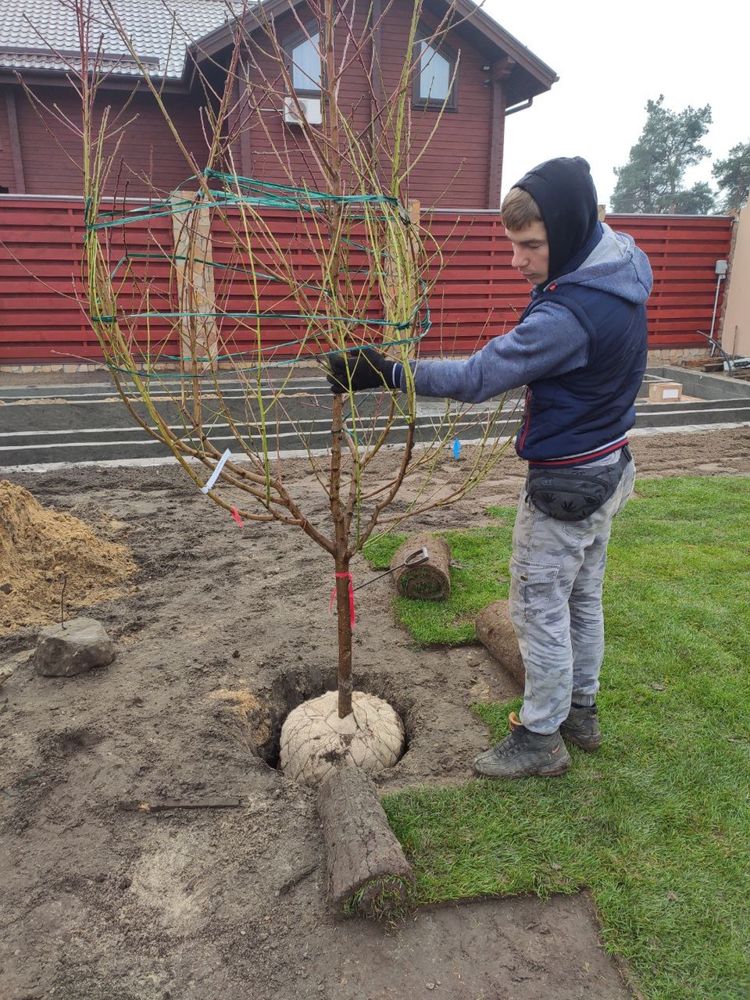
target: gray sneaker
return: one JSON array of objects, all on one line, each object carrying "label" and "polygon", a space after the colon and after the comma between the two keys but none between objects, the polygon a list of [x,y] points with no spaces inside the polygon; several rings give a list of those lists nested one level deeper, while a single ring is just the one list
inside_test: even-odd
[{"label": "gray sneaker", "polygon": [[529,776],[553,776],[563,774],[570,767],[571,759],[558,731],[548,735],[533,732],[525,728],[512,712],[509,718],[511,729],[510,733],[503,741],[493,748],[479,755],[474,761],[474,770],[482,776],[504,778],[517,778]]},{"label": "gray sneaker", "polygon": [[560,725],[560,732],[563,738],[586,751],[595,751],[602,744],[602,736],[598,720],[597,705],[587,706],[582,706],[572,703],[568,718]]}]

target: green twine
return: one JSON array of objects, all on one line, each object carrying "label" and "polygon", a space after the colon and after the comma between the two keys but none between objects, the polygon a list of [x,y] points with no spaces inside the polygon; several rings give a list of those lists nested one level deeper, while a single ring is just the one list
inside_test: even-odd
[{"label": "green twine", "polygon": [[[396,209],[404,222],[409,222],[408,214],[397,199],[383,194],[369,195],[334,195],[309,189],[276,184],[224,173],[207,168],[203,172],[203,178],[220,180],[227,186],[223,189],[211,189],[211,198],[207,198],[205,191],[198,191],[194,199],[159,200],[149,205],[129,210],[124,213],[113,210],[101,210],[97,218],[110,221],[91,221],[91,205],[89,198],[85,207],[85,227],[87,231],[97,231],[191,211],[198,207],[223,207],[240,204],[285,210],[319,212],[334,203],[349,206],[388,205]],[[185,185],[198,179],[195,174],[184,181]],[[236,193],[232,187],[248,193]]]},{"label": "green twine", "polygon": [[[93,201],[87,198],[85,206],[85,231],[98,231],[191,211],[198,207],[223,207],[241,204],[302,212],[320,212],[332,204],[361,207],[383,205],[396,209],[402,222],[407,225],[412,224],[408,214],[397,198],[382,194],[336,195],[229,174],[206,168],[202,177],[221,181],[225,188],[212,190],[210,200],[203,191],[198,191],[194,199],[162,200],[123,213],[116,210],[103,210],[93,219]],[[399,322],[348,316],[336,316],[278,311],[219,311],[203,312],[151,310],[127,315],[135,319],[220,318],[266,320],[275,319],[339,323],[372,327],[388,327],[400,332],[416,327],[423,306],[425,312],[418,324],[419,333],[412,336],[385,341],[380,346],[402,345],[421,341],[432,326],[425,293],[407,320]],[[128,368],[105,362],[110,370],[143,378],[215,378],[216,372],[186,373],[153,372],[149,366],[162,360],[197,363],[235,360],[251,353],[246,351],[201,358],[159,354],[157,362],[144,355],[145,369]],[[248,273],[248,268],[178,255],[133,252],[121,256],[110,273],[112,279],[122,266],[132,260],[195,261],[214,268]],[[311,360],[317,362],[340,351],[335,350],[303,354],[291,359],[265,362],[266,367],[285,367]],[[89,313],[93,323],[104,325],[116,322],[118,315]],[[260,354],[301,344],[299,338],[266,347],[260,346]],[[262,280],[282,282],[284,278],[263,272],[253,272]],[[325,287],[314,282],[304,282],[301,286],[329,295]],[[372,254],[372,249],[349,240],[344,241],[353,248]],[[257,371],[261,366],[257,363],[234,371]],[[368,268],[350,269],[347,273],[371,273]],[[342,350],[349,352],[359,349],[356,345]],[[194,174],[184,184],[197,180]],[[355,219],[365,219],[366,215],[355,215]],[[426,283],[420,279],[424,292]],[[258,350],[251,352],[257,358]]]},{"label": "green twine", "polygon": [[[354,353],[364,345],[359,345],[303,354],[294,358],[275,361],[266,361],[261,366],[257,363],[244,367],[236,367],[232,370],[238,373],[257,372],[261,367],[272,368],[290,367],[297,364],[309,361],[321,363],[325,358],[342,353]],[[212,371],[199,373],[177,372],[156,372],[145,369],[138,369],[115,365],[105,360],[105,366],[109,369],[123,374],[136,375],[143,378],[158,378],[167,380],[200,379],[215,379],[219,373]],[[150,356],[144,356],[145,365],[160,363],[165,360],[194,363],[214,363],[222,361],[239,359],[250,355],[257,356],[257,351],[245,351],[219,355],[212,358],[207,356],[197,357],[166,355],[158,355],[156,361],[151,361]],[[429,331],[432,325],[428,308],[426,314],[422,319],[419,326],[420,332],[414,336],[379,342],[379,347],[399,346],[420,342]],[[261,348],[261,352],[273,352],[299,344],[299,340],[291,340]]]}]

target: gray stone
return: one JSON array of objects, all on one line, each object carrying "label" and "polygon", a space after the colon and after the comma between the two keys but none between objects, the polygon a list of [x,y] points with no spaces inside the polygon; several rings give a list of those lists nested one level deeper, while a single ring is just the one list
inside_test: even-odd
[{"label": "gray stone", "polygon": [[35,654],[34,661],[37,672],[45,676],[72,676],[88,671],[94,667],[107,665],[115,659],[115,646],[101,624],[93,619],[80,617],[66,622],[64,626],[57,624],[41,630]]}]

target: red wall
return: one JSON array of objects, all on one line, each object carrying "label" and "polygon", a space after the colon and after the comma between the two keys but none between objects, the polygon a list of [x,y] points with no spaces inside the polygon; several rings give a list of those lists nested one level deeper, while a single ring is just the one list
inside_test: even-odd
[{"label": "red wall", "polygon": [[[455,30],[447,35],[446,44],[458,59],[456,110],[437,111],[409,106],[412,151],[415,156],[430,142],[402,190],[403,196],[419,199],[423,205],[459,208],[497,207],[500,199],[499,176],[492,181],[497,190],[489,192],[492,130],[492,87],[486,84],[488,59]],[[81,139],[64,122],[80,123],[80,100],[71,85],[55,86],[33,86],[38,102],[30,101],[20,86],[0,84],[0,182],[13,193],[77,195],[81,193]],[[260,31],[249,41],[250,86],[241,120],[247,131],[244,141],[235,140],[232,150],[236,172],[264,180],[321,188],[322,178],[297,126],[284,124],[281,109],[285,89],[276,68],[264,53],[270,43]],[[101,89],[97,111],[111,107],[111,122],[119,115],[127,124],[106,192],[131,197],[148,196],[150,180],[161,194],[176,188],[192,173],[150,93],[142,91],[132,96],[129,87]],[[348,53],[349,61],[340,85],[342,108],[353,131],[366,133],[373,113],[369,85],[371,40],[365,20],[370,4],[361,2],[354,5],[352,36],[369,38],[360,57],[354,57],[344,22],[338,23],[337,54]],[[380,33],[380,60],[385,104],[397,87],[409,32],[410,7],[408,3],[382,4],[386,10]],[[190,95],[164,94],[164,102],[185,144],[202,168],[206,157],[201,108],[206,99],[197,83]],[[22,190],[14,181],[4,93],[15,93],[24,178]],[[273,22],[276,36],[283,41],[300,30],[298,19],[289,12]],[[221,74],[217,66],[207,66],[214,86],[221,90]],[[502,146],[499,142],[495,157],[502,161]],[[304,8],[299,8],[299,19],[307,21]]]},{"label": "red wall", "polygon": [[[133,197],[147,196],[150,190],[147,178],[157,178],[159,193],[166,193],[183,183],[192,172],[165,123],[162,114],[151,97],[144,93],[135,96],[127,107],[128,91],[113,90],[101,93],[97,111],[111,105],[111,122],[119,112],[123,123],[128,122],[118,154],[118,170],[114,171],[107,187],[107,192]],[[82,154],[80,138],[40,105],[33,104],[19,87],[14,87],[26,193],[76,195],[82,193],[81,162]],[[189,152],[193,154],[201,167],[205,164],[206,146],[201,127],[199,103],[192,95],[165,95],[165,103]],[[81,102],[71,87],[33,87],[34,92],[46,108],[57,105],[61,113],[75,123],[81,123]],[[8,146],[5,88],[0,88],[0,183],[16,191]],[[11,182],[3,180],[4,169]]]},{"label": "red wall", "polygon": [[[0,363],[41,362],[70,362],[100,358],[99,346],[77,299],[83,236],[83,206],[80,200],[8,196],[0,196]],[[425,353],[467,353],[511,327],[528,299],[528,286],[510,266],[511,253],[498,214],[448,212],[425,215],[424,222],[442,248],[445,263],[431,299],[433,327],[423,346]],[[652,348],[703,347],[707,341],[695,333],[710,327],[716,284],[714,261],[729,256],[732,220],[727,217],[611,216],[606,220],[616,229],[629,231],[650,257],[656,282],[649,304],[649,343]],[[286,257],[294,258],[304,266],[314,261],[302,229],[290,213],[268,214]],[[111,230],[120,245],[125,235],[130,253],[147,250],[154,240],[171,247],[171,220],[167,217],[151,221],[150,238],[144,223]],[[154,309],[173,301],[167,264],[152,269]],[[225,308],[251,309],[247,285],[235,275]],[[289,332],[279,322],[264,325],[268,345],[288,339]],[[214,225],[215,260],[231,260],[231,251],[222,248],[222,225]],[[237,350],[251,348],[251,338],[238,329],[235,340]],[[264,300],[272,308],[279,291],[270,286]],[[220,300],[227,291],[220,274],[217,278],[217,296]],[[113,263],[121,251],[113,247]]]},{"label": "red wall", "polygon": [[[458,56],[457,86],[457,109],[445,111],[424,157],[417,164],[409,180],[409,194],[427,207],[476,208],[499,207],[500,191],[495,192],[490,206],[487,201],[488,176],[490,167],[491,113],[491,87],[484,84],[489,74],[480,68],[487,63],[487,56],[480,54],[453,32],[447,36],[447,43]],[[402,4],[389,12],[383,31],[383,60],[388,81],[394,86],[400,72],[404,56],[404,39],[408,36],[410,11]],[[436,111],[411,108],[411,123],[413,148],[418,151],[429,139],[437,118]]]},{"label": "red wall", "polygon": [[[491,128],[491,88],[483,83],[489,74],[481,69],[488,59],[471,47],[454,32],[447,37],[453,52],[459,54],[457,79],[457,110],[446,110],[441,117],[436,111],[409,106],[411,136],[410,143],[415,155],[427,145],[425,155],[417,162],[402,194],[432,206],[484,208],[488,205]],[[281,110],[284,89],[278,77],[278,66],[262,52],[270,43],[259,35],[260,46],[250,49],[251,79],[261,82],[249,89],[244,163],[240,142],[234,144],[235,164],[242,164],[242,172],[259,179],[320,188],[321,176],[315,162],[300,139],[300,128],[283,122]],[[386,99],[396,91],[405,55],[405,44],[410,28],[408,4],[394,4],[383,19],[380,45],[383,94]],[[369,68],[370,46],[366,46],[361,60],[352,58],[341,83],[341,107],[354,131],[365,131],[373,115],[371,92],[364,69]],[[276,36],[282,41],[299,31],[299,22],[290,14],[275,20]],[[365,33],[363,4],[356,7],[352,34],[358,38]],[[345,51],[344,27],[338,27],[337,51]],[[500,204],[500,190],[492,193],[492,207]],[[305,22],[305,12],[300,10],[300,19]]]}]

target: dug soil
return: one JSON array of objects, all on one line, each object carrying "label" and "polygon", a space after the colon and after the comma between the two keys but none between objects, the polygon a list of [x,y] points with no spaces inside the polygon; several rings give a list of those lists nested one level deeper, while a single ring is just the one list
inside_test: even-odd
[{"label": "dug soil", "polygon": [[[82,520],[41,505],[28,490],[7,481],[0,481],[0,638],[22,625],[45,624],[64,620],[70,609],[83,608],[120,595],[137,568],[126,546],[98,537]],[[109,530],[119,525],[110,521]]]},{"label": "dug soil", "polygon": [[[0,994],[4,1000],[330,1000],[443,997],[452,1000],[533,1000],[546,996],[603,1000],[632,997],[626,976],[602,948],[593,902],[586,896],[484,900],[416,911],[395,929],[333,916],[325,901],[325,857],[313,792],[284,778],[274,767],[281,719],[295,704],[332,686],[335,634],[328,606],[332,574],[328,557],[294,529],[248,523],[242,528],[193,488],[177,468],[145,469],[82,468],[13,477],[44,505],[83,520],[100,540],[130,547],[137,566],[130,591],[89,609],[116,641],[118,656],[112,665],[72,678],[38,677],[30,662],[38,628],[25,625],[0,639],[0,883]],[[410,742],[405,755],[380,783],[385,788],[471,781],[471,758],[488,745],[488,733],[469,708],[478,699],[506,700],[519,692],[478,647],[420,650],[392,618],[392,584],[385,578],[358,594],[354,662],[358,687],[387,698],[402,715]],[[640,476],[750,474],[750,428],[637,437],[633,445]],[[524,469],[509,455],[481,488],[457,505],[410,522],[409,531],[476,525],[485,521],[487,505],[515,503]],[[146,811],[137,806],[167,799],[197,807]],[[361,557],[353,567],[357,583],[373,575]],[[309,502],[322,509],[325,497],[308,480]],[[447,458],[441,476],[449,482],[457,465]],[[294,473],[306,485],[302,465]]]}]

